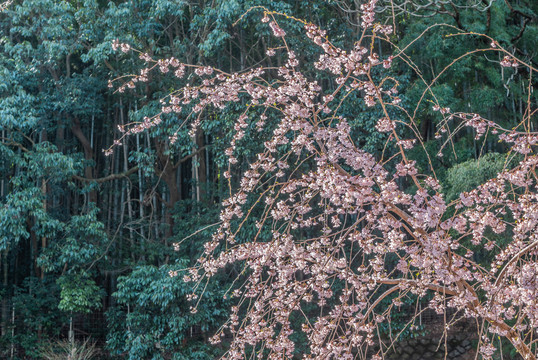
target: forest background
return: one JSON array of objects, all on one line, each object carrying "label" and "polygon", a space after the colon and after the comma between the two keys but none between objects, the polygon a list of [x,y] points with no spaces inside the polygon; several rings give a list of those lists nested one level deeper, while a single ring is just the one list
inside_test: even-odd
[{"label": "forest background", "polygon": [[[117,39],[155,58],[174,57],[185,63],[212,66],[231,73],[259,66],[282,66],[284,58],[265,55],[277,42],[256,11],[243,15],[257,4],[317,24],[341,48],[351,48],[360,34],[360,1],[266,1],[258,0],[176,1],[158,0],[106,1],[15,0],[0,15],[0,358],[41,359],[44,349],[54,340],[67,337],[71,325],[76,339],[97,338],[105,356],[135,359],[156,358],[213,359],[223,350],[206,341],[229,315],[226,291],[240,269],[232,266],[210,283],[195,315],[185,298],[191,287],[169,274],[194,264],[219,219],[220,204],[230,190],[223,174],[228,168],[225,151],[231,139],[234,120],[243,112],[239,103],[207,114],[193,141],[185,128],[177,129],[182,119],[171,117],[149,131],[128,136],[108,157],[102,152],[122,136],[121,128],[161,111],[160,98],[189,82],[152,71],[149,82],[121,93],[108,83],[117,77],[138,73],[145,65],[136,54],[113,51],[112,42]],[[448,24],[463,31],[485,34],[535,68],[538,45],[537,2],[530,0],[458,0],[428,3],[417,1],[378,2],[380,21],[396,26],[390,40],[400,48],[406,47],[432,24]],[[438,78],[432,90],[445,107],[480,113],[507,128],[515,127],[524,115],[528,74],[524,70],[500,67],[502,55],[480,55],[457,62]],[[432,160],[447,200],[495,176],[503,168],[507,147],[489,138],[478,142],[471,128],[453,138],[453,150]],[[439,26],[421,36],[406,52],[428,82],[433,80],[454,59],[481,46],[481,37],[448,37],[450,30]],[[373,129],[380,112],[357,100],[343,109],[361,147],[374,154],[382,154],[387,138]],[[424,90],[424,82],[406,65],[398,62],[389,71],[398,81],[403,106],[417,103]],[[419,137],[432,155],[440,150],[436,113],[427,101],[418,109]],[[279,24],[287,31],[287,40],[298,52],[299,61],[312,61],[317,49],[305,41],[297,20],[282,18]],[[236,175],[245,170],[261,145],[256,140],[238,145]],[[312,72],[326,88],[337,88],[334,79]],[[422,171],[428,172],[427,159],[418,151],[414,157]],[[378,41],[375,48],[382,57],[394,49]],[[423,335],[428,329],[418,327],[407,331],[405,336]]]}]

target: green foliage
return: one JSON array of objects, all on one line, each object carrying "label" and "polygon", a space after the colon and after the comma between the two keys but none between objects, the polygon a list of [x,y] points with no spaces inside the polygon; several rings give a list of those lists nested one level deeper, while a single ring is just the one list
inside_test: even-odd
[{"label": "green foliage", "polygon": [[39,358],[39,348],[37,345],[41,338],[54,337],[59,335],[62,325],[66,320],[65,314],[56,311],[60,296],[58,286],[56,286],[52,277],[46,277],[42,280],[34,277],[28,277],[24,281],[21,287],[15,288],[15,294],[12,299],[15,310],[15,315],[17,319],[24,320],[17,324],[18,328],[14,339],[6,339],[22,347],[25,353],[28,358]]},{"label": "green foliage", "polygon": [[70,274],[64,275],[58,278],[57,283],[60,287],[61,291],[60,296],[61,299],[58,305],[58,308],[63,311],[71,313],[88,313],[93,309],[101,307],[102,290],[97,286],[93,280],[89,278],[87,274],[83,273],[81,274]]},{"label": "green foliage", "polygon": [[58,240],[51,243],[42,253],[38,259],[38,264],[49,271],[58,271],[65,266],[71,271],[78,271],[89,266],[105,252],[105,248],[108,242],[108,237],[104,230],[103,223],[97,220],[98,209],[93,207],[88,213],[71,217],[69,222],[63,223],[62,230]]},{"label": "green foliage", "polygon": [[470,160],[456,165],[448,170],[445,182],[446,184],[445,188],[447,202],[458,198],[460,193],[473,189],[490,179],[498,175],[498,173],[507,168],[507,159],[505,155],[494,153],[489,153],[477,160]]},{"label": "green foliage", "polygon": [[122,308],[111,309],[108,314],[109,322],[111,326],[108,337],[108,346],[115,353],[127,352],[129,359],[162,359],[167,354],[173,354],[173,359],[191,359],[190,355],[197,354],[192,358],[205,359],[214,358],[213,350],[199,343],[203,339],[188,337],[195,326],[205,333],[215,328],[224,317],[226,313],[223,309],[223,290],[214,284],[210,286],[204,291],[198,311],[194,314],[189,312],[189,305],[186,300],[186,296],[192,293],[192,289],[179,278],[170,276],[170,272],[180,271],[185,267],[185,262],[179,262],[174,265],[167,265],[159,267],[151,266],[142,266],[137,268],[128,276],[119,278],[118,288],[114,296]]}]

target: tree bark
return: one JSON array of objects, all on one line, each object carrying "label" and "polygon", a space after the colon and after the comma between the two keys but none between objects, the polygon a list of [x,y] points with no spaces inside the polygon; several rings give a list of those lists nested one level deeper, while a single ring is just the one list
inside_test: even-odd
[{"label": "tree bark", "polygon": [[[90,142],[83,132],[81,128],[80,122],[78,118],[74,116],[73,121],[73,125],[71,126],[71,130],[74,135],[79,141],[83,148],[86,161],[94,160],[94,153]],[[94,177],[92,166],[87,165],[84,169],[84,174],[85,178],[89,179],[93,179]],[[93,189],[89,194],[89,201],[95,203],[97,202],[97,192]]]}]

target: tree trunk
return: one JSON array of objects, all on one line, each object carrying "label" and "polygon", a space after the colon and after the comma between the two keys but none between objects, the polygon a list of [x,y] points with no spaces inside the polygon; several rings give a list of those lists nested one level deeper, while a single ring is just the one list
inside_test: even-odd
[{"label": "tree trunk", "polygon": [[[198,202],[206,200],[207,184],[207,166],[206,151],[205,150],[197,152],[199,153],[196,156],[198,166],[196,170],[197,176],[196,175],[197,181],[196,185],[197,189],[197,200]],[[198,149],[202,149],[205,145],[205,139],[204,132],[199,128],[196,137],[196,143]]]},{"label": "tree trunk", "polygon": [[[2,296],[1,308],[2,312],[1,315],[0,334],[2,337],[6,335],[8,330],[9,312],[8,305],[7,296]],[[8,251],[7,247],[1,254],[2,258],[2,262],[3,278],[2,283],[4,289],[7,289],[8,283]]]},{"label": "tree trunk", "polygon": [[[83,148],[86,161],[87,160],[94,160],[94,154],[91,143],[88,139],[84,134],[81,128],[80,122],[78,118],[74,117],[73,121],[73,125],[71,127],[72,132],[79,141]],[[84,169],[84,174],[85,178],[90,179],[94,178],[93,174],[92,167],[87,165]],[[97,203],[97,192],[93,189],[89,194],[89,202]]]},{"label": "tree trunk", "polygon": [[[128,221],[132,223],[133,219],[133,213],[134,213],[132,205],[131,196],[131,188],[132,188],[131,184],[128,179],[127,184],[125,191],[127,199]],[[127,138],[123,144],[123,156],[124,170],[126,173],[129,169],[128,162],[128,153],[129,151]],[[134,260],[134,230],[131,224],[129,227],[130,251],[132,260]],[[122,125],[125,125],[123,107],[121,99],[120,100],[120,120]]]},{"label": "tree trunk", "polygon": [[[159,169],[156,169],[157,173],[162,179],[168,187],[169,197],[168,201],[164,201],[164,205],[166,206],[165,221],[167,225],[167,229],[165,235],[165,244],[168,244],[168,238],[172,236],[174,224],[173,213],[173,209],[175,205],[180,199],[180,186],[178,186],[178,181],[176,168],[168,155],[165,155],[165,144],[162,142],[157,142],[156,146],[159,163]],[[179,184],[181,184],[181,179],[179,179]]]}]

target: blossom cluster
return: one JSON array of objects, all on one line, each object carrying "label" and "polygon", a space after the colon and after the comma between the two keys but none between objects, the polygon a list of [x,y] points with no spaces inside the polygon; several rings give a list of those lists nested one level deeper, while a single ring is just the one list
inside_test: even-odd
[{"label": "blossom cluster", "polygon": [[500,61],[500,65],[503,67],[518,67],[519,65],[518,61],[514,58],[510,56],[507,55],[503,57],[504,58]]}]

